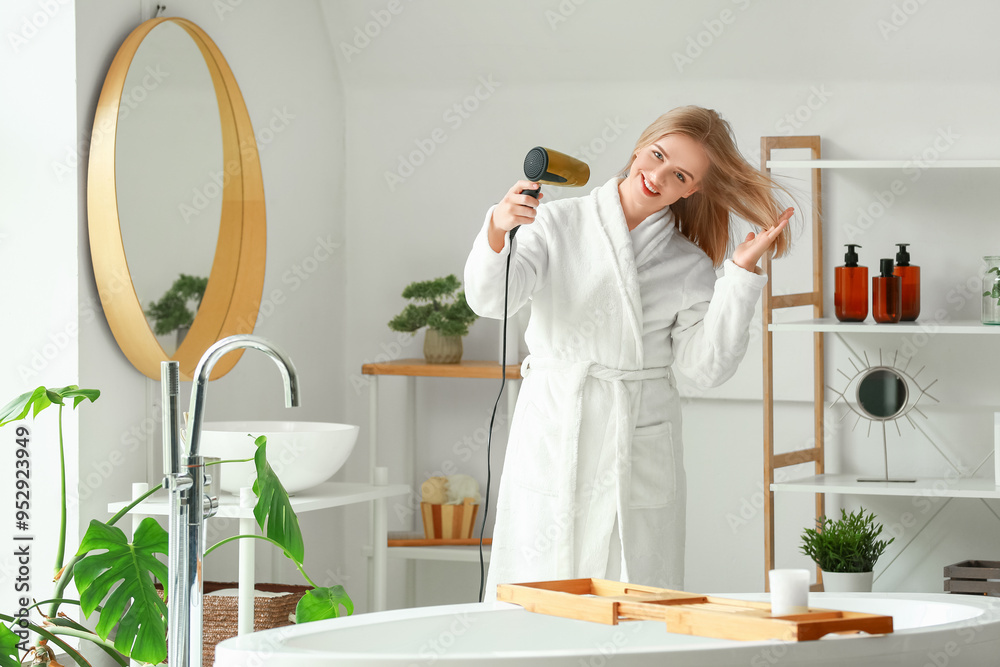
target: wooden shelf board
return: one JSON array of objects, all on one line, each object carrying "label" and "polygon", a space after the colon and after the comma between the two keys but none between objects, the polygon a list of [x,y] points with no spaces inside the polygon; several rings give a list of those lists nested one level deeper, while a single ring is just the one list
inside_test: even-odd
[{"label": "wooden shelf board", "polygon": [[858,482],[857,478],[866,475],[854,474],[822,474],[793,480],[771,484],[771,490],[777,492],[834,493],[856,495],[922,497],[926,496],[943,497],[1000,499],[1000,489],[991,478],[961,478],[957,479],[935,478],[919,478],[914,483],[892,482]]},{"label": "wooden shelf board", "polygon": [[[463,360],[454,364],[435,364],[429,363],[422,359],[402,359],[387,362],[366,364],[362,365],[362,373],[368,375],[393,375],[398,376],[497,379],[501,379],[501,367],[497,361]],[[511,364],[506,367],[507,380],[520,380],[520,364]]]},{"label": "wooden shelf board", "polygon": [[976,320],[959,320],[946,322],[926,321],[919,320],[892,324],[879,324],[870,319],[863,322],[841,322],[834,318],[820,318],[781,322],[773,322],[768,326],[771,332],[786,331],[799,331],[845,333],[913,333],[919,331],[932,335],[937,333],[946,334],[964,334],[995,335],[1000,334],[1000,326],[984,325]]},{"label": "wooden shelf board", "polygon": [[905,160],[851,160],[829,159],[791,159],[787,160],[767,160],[767,167],[771,169],[778,168],[867,169],[900,169],[909,168],[922,170],[932,168],[1000,168],[1000,160],[986,159],[946,160],[939,160],[926,162],[909,159]]},{"label": "wooden shelf board", "polygon": [[[425,547],[448,546],[479,546],[480,538],[435,539],[428,539],[424,538],[418,539],[393,539],[391,536],[388,542],[388,547]],[[488,546],[492,544],[492,538],[483,538],[483,545]]]}]

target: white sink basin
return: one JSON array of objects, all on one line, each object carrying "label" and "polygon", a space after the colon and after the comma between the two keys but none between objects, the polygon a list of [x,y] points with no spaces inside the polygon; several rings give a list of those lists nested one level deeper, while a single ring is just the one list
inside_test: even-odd
[{"label": "white sink basin", "polygon": [[[267,436],[267,459],[289,494],[307,489],[326,481],[340,469],[352,451],[359,432],[359,425],[316,422],[261,421],[239,421],[235,422],[207,422],[203,424],[201,438],[201,452],[203,456],[217,457],[226,460],[252,458],[257,450],[253,439],[262,435]],[[255,477],[255,465],[252,461],[243,463],[226,463],[209,468],[210,474],[221,468],[221,489],[237,496],[241,488],[251,486]]]}]

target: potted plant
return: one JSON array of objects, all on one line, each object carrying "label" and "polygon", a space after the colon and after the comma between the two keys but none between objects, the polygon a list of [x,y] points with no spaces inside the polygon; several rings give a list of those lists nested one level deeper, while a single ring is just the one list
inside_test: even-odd
[{"label": "potted plant", "polygon": [[[54,578],[56,585],[52,599],[19,603],[24,607],[11,614],[0,611],[0,667],[19,667],[26,654],[34,655],[32,665],[59,667],[53,655],[56,646],[81,667],[89,667],[89,663],[65,638],[76,638],[92,642],[123,667],[129,666],[129,659],[142,663],[159,664],[167,658],[167,607],[156,591],[157,581],[167,591],[168,569],[156,554],[167,555],[168,534],[151,516],[142,520],[130,542],[115,523],[160,488],[160,484],[124,508],[106,522],[91,520],[76,552],[67,559],[65,545],[67,505],[62,409],[69,400],[75,409],[83,400],[96,401],[100,391],[70,386],[56,389],[39,387],[18,397],[0,409],[0,427],[37,414],[54,404],[59,406],[59,439],[62,509]],[[256,438],[257,451],[253,459],[258,474],[253,487],[259,498],[254,513],[263,535],[239,535],[225,539],[206,550],[206,554],[230,540],[253,537],[272,543],[291,559],[310,586],[295,608],[296,623],[340,616],[342,606],[348,615],[353,613],[353,603],[342,586],[318,587],[303,569],[304,551],[301,531],[283,486],[266,460],[266,437]],[[90,630],[60,611],[62,604],[78,605],[89,619],[96,611],[96,630]],[[15,445],[26,452],[30,433],[25,425],[17,426]],[[81,597],[77,600],[66,597],[65,589],[74,580]],[[16,517],[27,528],[32,516],[25,509]],[[27,647],[28,630],[40,637],[34,646]],[[31,478],[25,472],[23,488],[28,492]],[[24,461],[27,455],[18,453],[14,461]],[[38,485],[49,484],[44,476]]]},{"label": "potted plant", "polygon": [[[179,347],[194,320],[195,315],[199,307],[208,283],[208,278],[180,274],[178,278],[159,300],[151,303],[145,314],[153,320],[155,335],[166,335],[177,330],[177,343]],[[195,301],[193,310],[188,306],[191,301]]]},{"label": "potted plant", "polygon": [[883,529],[881,524],[875,522],[875,515],[871,513],[866,514],[863,506],[858,512],[848,515],[845,509],[841,509],[842,519],[835,521],[824,516],[819,518],[815,529],[806,529],[803,533],[801,551],[808,556],[821,568],[825,592],[871,592],[874,565],[894,538],[887,541],[878,539]]},{"label": "potted plant", "polygon": [[463,354],[462,337],[468,334],[468,328],[478,317],[467,304],[464,291],[458,291],[461,284],[454,274],[442,278],[412,283],[403,290],[402,296],[416,302],[408,304],[401,313],[387,323],[391,330],[412,333],[423,327],[427,327],[424,344],[424,358],[431,363],[458,363]]}]

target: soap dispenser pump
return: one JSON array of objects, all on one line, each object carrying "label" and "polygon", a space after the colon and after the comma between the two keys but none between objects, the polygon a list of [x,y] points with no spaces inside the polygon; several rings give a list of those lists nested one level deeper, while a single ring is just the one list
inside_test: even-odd
[{"label": "soap dispenser pump", "polygon": [[902,279],[901,296],[901,321],[912,321],[918,318],[920,310],[920,266],[910,265],[910,256],[907,250],[908,243],[897,244],[899,250],[896,255],[894,275],[898,276]]},{"label": "soap dispenser pump", "polygon": [[858,256],[855,249],[862,247],[857,244],[846,244],[845,265],[835,268],[835,290],[834,297],[836,318],[840,321],[851,322],[860,322],[866,319],[868,312],[868,267],[858,265]]},{"label": "soap dispenser pump", "polygon": [[900,321],[901,305],[902,279],[894,274],[894,264],[892,258],[883,258],[880,262],[881,275],[872,278],[872,312],[874,320],[879,323],[896,323]]}]

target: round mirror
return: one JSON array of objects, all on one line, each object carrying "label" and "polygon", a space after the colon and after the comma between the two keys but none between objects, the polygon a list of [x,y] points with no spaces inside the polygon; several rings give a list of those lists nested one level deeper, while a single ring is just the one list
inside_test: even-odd
[{"label": "round mirror", "polygon": [[872,420],[890,420],[895,418],[903,412],[906,406],[908,398],[908,389],[907,384],[901,375],[892,369],[884,367],[877,367],[871,369],[860,378],[857,390],[857,403],[860,409]]},{"label": "round mirror", "polygon": [[222,135],[216,95],[210,72],[196,44],[178,24],[164,21],[146,35],[131,61],[124,84],[123,101],[120,105],[115,144],[115,177],[118,214],[125,253],[129,261],[132,284],[159,343],[168,354],[173,354],[193,322],[206,281],[211,271],[222,210]]},{"label": "round mirror", "polygon": [[[160,18],[144,22],[129,35],[114,58],[101,91],[92,134],[88,178],[88,212],[92,262],[103,309],[119,347],[134,366],[150,378],[160,379],[160,361],[178,360],[183,379],[190,379],[203,352],[221,337],[253,331],[263,289],[266,231],[261,169],[250,118],[232,72],[215,44],[197,25],[181,18]],[[174,352],[179,335],[156,336],[146,313],[154,301],[164,301],[188,277],[173,304],[174,311],[196,310],[193,321],[182,313],[170,323],[170,330],[189,323],[190,328]],[[238,350],[219,361],[212,375],[213,380],[231,370],[240,357]]]}]

